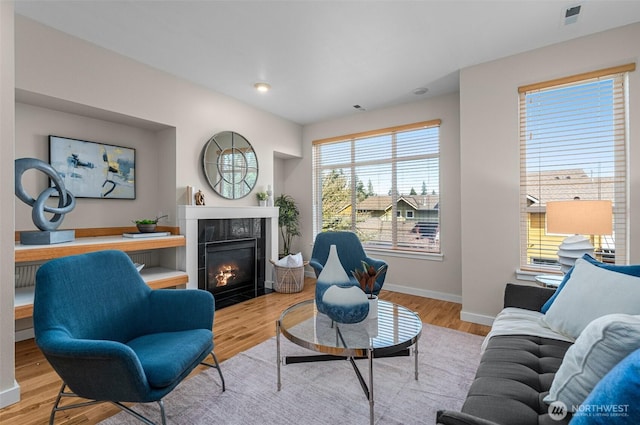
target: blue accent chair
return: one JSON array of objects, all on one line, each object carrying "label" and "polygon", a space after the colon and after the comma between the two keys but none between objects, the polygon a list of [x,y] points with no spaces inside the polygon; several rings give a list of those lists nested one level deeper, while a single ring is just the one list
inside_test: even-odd
[{"label": "blue accent chair", "polygon": [[[385,261],[368,257],[359,239],[355,233],[347,231],[329,231],[320,233],[316,236],[309,265],[311,265],[317,278],[319,276],[327,260],[329,253],[329,249],[331,245],[336,245],[337,253],[341,263],[353,284],[358,285],[357,281],[351,272],[356,269],[362,269],[362,261],[366,262],[377,270],[380,266],[388,266]],[[385,269],[378,277],[374,286],[373,294],[378,295],[383,286],[387,270]]]},{"label": "blue accent chair", "polygon": [[[162,424],[167,423],[162,398],[173,390],[199,363],[218,369],[223,392],[226,386],[214,350],[212,327],[214,316],[214,298],[206,291],[173,289],[153,290],[144,282],[130,258],[122,251],[108,250],[54,259],[44,264],[37,270],[33,318],[36,344],[63,381],[48,422],[53,425],[56,412],[103,402],[110,402],[147,424],[155,424],[122,402],[142,403],[158,402]],[[61,406],[59,401],[68,397],[80,397],[91,400]],[[211,354],[214,364],[203,362]]]}]

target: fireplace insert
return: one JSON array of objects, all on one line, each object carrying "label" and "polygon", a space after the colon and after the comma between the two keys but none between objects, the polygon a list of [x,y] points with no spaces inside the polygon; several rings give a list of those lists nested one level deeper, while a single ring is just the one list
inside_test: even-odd
[{"label": "fireplace insert", "polygon": [[257,260],[256,256],[257,242],[255,238],[248,239],[238,239],[206,243],[206,280],[204,288],[213,294],[216,300],[216,309],[256,297],[258,292],[257,277]]}]

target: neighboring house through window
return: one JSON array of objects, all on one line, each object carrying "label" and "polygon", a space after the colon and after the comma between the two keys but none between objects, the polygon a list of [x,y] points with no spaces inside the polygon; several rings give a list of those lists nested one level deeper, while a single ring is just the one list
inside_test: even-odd
[{"label": "neighboring house through window", "polygon": [[349,230],[355,232],[366,247],[434,253],[440,253],[439,238],[432,235],[432,230],[426,237],[420,222],[439,233],[440,210],[439,205],[440,184],[439,137],[440,119],[412,124],[321,140],[313,141],[314,208],[314,234],[328,230]]},{"label": "neighboring house through window", "polygon": [[611,200],[613,205],[613,236],[589,235],[599,260],[624,264],[627,260],[627,157],[627,73],[635,69],[635,63],[520,88],[520,140],[521,152],[520,201],[521,270],[548,271],[558,269],[556,252],[565,235],[551,235],[546,233],[546,203],[550,201],[566,201],[578,198],[584,200]]}]

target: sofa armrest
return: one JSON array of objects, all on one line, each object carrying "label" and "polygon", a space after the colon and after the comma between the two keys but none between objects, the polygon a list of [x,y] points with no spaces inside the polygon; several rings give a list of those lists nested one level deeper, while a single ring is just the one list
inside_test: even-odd
[{"label": "sofa armrest", "polygon": [[439,425],[499,425],[497,423],[471,415],[460,412],[453,411],[447,410],[437,412],[436,423]]},{"label": "sofa armrest", "polygon": [[546,302],[555,292],[555,288],[550,288],[538,286],[524,285],[508,283],[506,286],[504,296],[504,307],[516,307],[536,311],[540,311],[541,308]]}]

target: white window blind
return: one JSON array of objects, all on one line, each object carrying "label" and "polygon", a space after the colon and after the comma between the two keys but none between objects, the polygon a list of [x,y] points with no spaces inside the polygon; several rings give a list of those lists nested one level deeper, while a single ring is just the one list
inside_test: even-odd
[{"label": "white window blind", "polygon": [[350,230],[356,233],[365,246],[389,249],[413,250],[435,253],[440,253],[439,237],[440,206],[439,137],[440,119],[396,127],[314,141],[313,147],[314,201],[314,234],[329,230]]},{"label": "white window blind", "polygon": [[635,64],[622,66],[524,87],[520,87],[520,145],[521,149],[520,204],[521,269],[544,271],[558,269],[556,252],[565,235],[546,234],[546,203],[550,201],[565,201],[577,198],[585,200],[611,200],[613,205],[614,234],[609,236],[590,235],[600,260],[626,264],[627,228],[626,204],[627,198],[627,160],[626,155],[627,121],[627,73],[635,69]]}]

